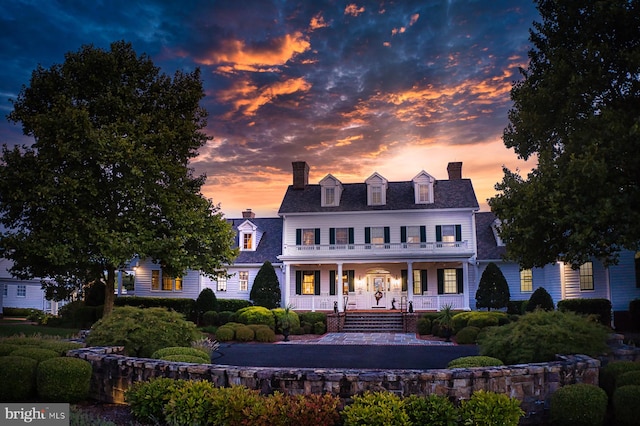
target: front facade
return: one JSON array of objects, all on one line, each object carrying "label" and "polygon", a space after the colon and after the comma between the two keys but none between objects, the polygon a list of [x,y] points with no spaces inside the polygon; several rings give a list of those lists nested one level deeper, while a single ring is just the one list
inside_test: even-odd
[{"label": "front facade", "polygon": [[376,172],[362,183],[344,184],[330,174],[314,186],[308,183],[308,164],[296,161],[293,165],[293,185],[289,186],[279,211],[283,221],[283,244],[280,259],[284,267],[283,303],[301,310],[363,309],[372,310],[405,309],[410,305],[416,310],[438,310],[446,304],[458,309],[469,309],[471,283],[475,281],[473,265],[476,251],[475,215],[479,206],[470,180],[461,178],[462,163],[449,163],[449,180],[438,180],[422,170],[411,181],[390,182]]}]

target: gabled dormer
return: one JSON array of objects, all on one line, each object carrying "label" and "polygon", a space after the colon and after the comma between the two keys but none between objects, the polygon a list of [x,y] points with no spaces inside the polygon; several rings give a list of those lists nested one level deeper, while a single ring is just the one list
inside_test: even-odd
[{"label": "gabled dormer", "polygon": [[340,201],[343,187],[340,181],[336,178],[330,174],[329,174],[319,182],[321,188],[321,207],[336,207],[340,205]]},{"label": "gabled dormer", "polygon": [[386,194],[388,185],[388,181],[383,177],[376,172],[369,177],[365,182],[367,186],[367,204],[371,206],[374,205],[386,205]]},{"label": "gabled dormer", "polygon": [[434,202],[434,185],[435,179],[430,175],[423,170],[411,180],[414,188],[415,204],[429,204]]},{"label": "gabled dormer", "polygon": [[259,243],[262,233],[255,224],[250,221],[251,220],[247,220],[237,227],[238,231],[238,243],[240,251],[255,251]]}]

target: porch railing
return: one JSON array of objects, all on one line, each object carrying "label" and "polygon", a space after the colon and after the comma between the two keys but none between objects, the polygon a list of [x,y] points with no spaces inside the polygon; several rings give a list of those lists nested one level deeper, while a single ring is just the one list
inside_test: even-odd
[{"label": "porch railing", "polygon": [[[453,294],[449,295],[436,295],[432,296],[422,295],[413,295],[412,303],[414,310],[422,310],[437,311],[441,310],[444,306],[449,305],[455,310],[463,310],[467,308],[464,294]],[[307,295],[296,295],[290,297],[289,303],[293,306],[295,310],[308,311],[314,311],[318,310],[325,311],[331,311],[334,307],[334,302],[338,301],[338,296],[329,296],[321,295],[317,296]],[[359,307],[357,297],[351,295],[347,309],[367,309],[371,308],[371,304],[368,300]],[[406,310],[406,305],[402,307]],[[399,302],[396,306],[399,306]]]},{"label": "porch railing", "polygon": [[432,242],[410,243],[356,244],[331,244],[309,245],[284,245],[283,256],[308,257],[315,257],[319,255],[326,256],[347,257],[351,255],[360,257],[364,254],[378,255],[383,254],[393,254],[430,253],[435,254],[439,253],[446,254],[466,253],[470,251],[468,241],[459,241],[455,242]]}]

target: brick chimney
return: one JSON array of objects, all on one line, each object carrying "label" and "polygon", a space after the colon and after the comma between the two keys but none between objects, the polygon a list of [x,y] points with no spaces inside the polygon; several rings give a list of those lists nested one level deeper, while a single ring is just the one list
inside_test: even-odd
[{"label": "brick chimney", "polygon": [[293,170],[293,189],[304,189],[308,182],[309,171],[309,167],[307,163],[303,161],[292,162]]},{"label": "brick chimney", "polygon": [[242,212],[242,218],[245,219],[251,219],[255,218],[255,213],[250,209],[246,209],[246,210]]},{"label": "brick chimney", "polygon": [[462,162],[449,162],[447,168],[448,173],[449,177],[449,180],[458,180],[462,179]]}]

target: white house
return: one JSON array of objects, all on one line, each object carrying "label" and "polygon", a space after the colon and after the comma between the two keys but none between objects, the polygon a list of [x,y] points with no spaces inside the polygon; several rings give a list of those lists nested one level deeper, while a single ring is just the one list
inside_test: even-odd
[{"label": "white house", "polygon": [[46,299],[39,279],[25,280],[18,279],[12,276],[8,271],[12,267],[12,262],[6,259],[0,258],[0,314],[3,313],[3,307],[22,308],[28,308],[41,310],[56,315],[59,307],[65,304],[61,302],[50,301]]}]

